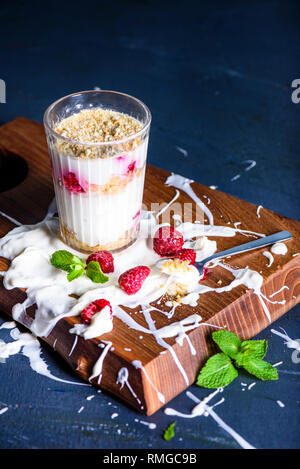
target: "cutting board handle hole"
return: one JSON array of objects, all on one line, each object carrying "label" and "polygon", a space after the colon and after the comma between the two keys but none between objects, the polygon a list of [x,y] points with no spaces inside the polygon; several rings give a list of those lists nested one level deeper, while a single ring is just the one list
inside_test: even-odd
[{"label": "cutting board handle hole", "polygon": [[26,179],[28,172],[28,166],[25,160],[18,155],[5,149],[0,145],[0,193],[7,191],[17,186]]}]

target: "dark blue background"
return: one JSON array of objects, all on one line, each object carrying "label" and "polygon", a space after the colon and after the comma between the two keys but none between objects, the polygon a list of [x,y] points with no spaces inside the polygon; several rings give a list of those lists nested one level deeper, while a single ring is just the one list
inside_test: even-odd
[{"label": "dark blue background", "polygon": [[[149,150],[149,163],[188,176],[206,185],[217,185],[219,189],[299,220],[299,150],[300,146],[299,117],[300,106],[291,102],[291,81],[300,77],[300,21],[299,2],[283,0],[170,2],[148,1],[50,1],[47,8],[41,8],[41,2],[0,1],[0,77],[7,82],[7,104],[0,104],[0,122],[4,123],[21,115],[41,122],[46,107],[55,100],[67,94],[96,87],[122,91],[140,98],[150,107],[153,117]],[[162,431],[174,419],[166,416],[160,411],[150,418],[143,417],[104,393],[98,394],[91,388],[61,384],[40,376],[30,369],[27,358],[17,355],[0,364],[0,407],[9,406],[9,410],[0,416],[0,448],[238,448],[236,442],[210,418],[203,417],[191,420],[177,419],[176,436],[169,444],[161,438]],[[299,446],[299,366],[291,361],[291,353],[280,338],[272,334],[269,327],[259,335],[269,340],[268,362],[284,362],[278,368],[280,378],[278,382],[258,382],[251,390],[242,392],[242,384],[254,382],[250,376],[242,375],[224,391],[225,402],[215,409],[220,417],[257,448],[295,448]],[[300,338],[299,305],[282,318],[272,327],[283,327],[294,339]],[[43,355],[55,375],[67,379],[75,379],[59,357],[43,345]],[[183,393],[168,405],[184,412],[194,405]],[[133,419],[155,421],[158,429],[150,430]],[[244,161],[249,159],[257,161],[256,167],[246,173]],[[193,386],[193,392],[200,397],[207,395],[207,390]],[[8,331],[1,330],[1,338],[8,339]],[[114,411],[120,415],[113,421],[110,417]],[[189,152],[186,158],[176,146]],[[284,402],[285,408],[278,407],[277,399]],[[85,398],[92,394],[97,394],[90,402]],[[230,181],[237,174],[242,174],[238,180]]]}]

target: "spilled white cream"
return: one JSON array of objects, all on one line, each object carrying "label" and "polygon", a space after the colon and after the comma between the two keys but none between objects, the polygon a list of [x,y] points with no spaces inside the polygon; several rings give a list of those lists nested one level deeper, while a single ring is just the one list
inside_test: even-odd
[{"label": "spilled white cream", "polygon": [[[122,305],[134,308],[141,304],[148,304],[158,299],[180,278],[180,283],[184,284],[184,276],[165,273],[155,267],[156,263],[160,257],[152,250],[152,239],[144,236],[156,226],[153,214],[145,213],[142,220],[142,235],[136,243],[126,250],[114,256],[115,266],[115,272],[110,277],[109,283],[102,285],[95,284],[85,276],[68,283],[65,272],[53,267],[49,261],[53,252],[60,249],[68,249],[82,258],[81,254],[65,246],[58,236],[58,221],[55,217],[47,219],[37,225],[17,227],[6,235],[0,242],[0,254],[12,260],[10,267],[4,276],[4,288],[11,289],[16,287],[26,288],[27,298],[24,303],[15,305],[12,312],[14,319],[23,323],[27,308],[33,304],[37,305],[36,314],[30,326],[31,331],[37,336],[47,336],[57,322],[63,317],[79,315],[84,308],[93,301],[100,298],[104,298],[111,302],[112,306]],[[150,266],[151,272],[140,291],[134,295],[128,295],[118,286],[118,276],[127,269],[141,264]],[[215,243],[210,244],[206,237],[199,241],[202,232],[200,223],[182,223],[178,228],[182,233],[187,243],[193,237],[197,237],[194,248],[201,247],[197,252],[198,259],[214,251],[216,247]],[[105,317],[101,322],[99,314],[90,326],[78,325],[73,328],[71,332],[81,335],[87,339],[111,330],[112,325],[109,319]],[[193,268],[192,280],[191,274],[187,275],[186,283],[189,293],[195,292],[200,293],[212,290],[198,285],[199,278],[197,269]],[[221,236],[233,236],[236,230],[228,227],[212,227],[212,233],[219,231]],[[233,282],[229,288],[235,288]],[[75,294],[78,298],[70,297]]]},{"label": "spilled white cream", "polygon": [[224,402],[225,399],[223,398],[218,402],[212,406],[207,404],[219,393],[223,391],[223,388],[219,388],[214,391],[201,400],[197,398],[194,394],[189,391],[185,394],[197,404],[192,408],[191,413],[183,413],[172,408],[167,408],[163,411],[166,415],[185,418],[189,419],[204,416],[206,417],[211,416],[221,428],[229,434],[242,448],[247,449],[256,449],[231,427],[224,422],[216,413],[212,408]]},{"label": "spilled white cream", "polygon": [[[45,266],[44,259],[48,264],[49,260],[49,256],[54,250],[67,248],[56,238],[57,226],[57,220],[53,219],[49,219],[49,223],[45,229],[44,222],[38,226],[43,233],[30,233],[25,243],[23,235],[31,230],[35,230],[38,225],[32,227],[21,227],[20,231],[10,239],[7,236],[5,241],[0,240],[0,250],[2,253],[3,246],[10,259],[23,254],[27,250],[26,255],[19,261],[19,267],[28,266],[28,272],[23,274],[20,278],[24,286],[30,294],[29,300],[22,305],[18,305],[14,312],[16,319],[21,319],[26,310],[26,307],[33,303],[39,298],[38,310],[40,315],[39,320],[31,325],[32,329],[39,331],[50,330],[60,318],[64,316],[64,307],[70,300],[70,304],[66,308],[73,308],[73,314],[79,311],[83,304],[87,305],[91,298],[98,299],[97,294],[106,290],[93,285],[89,280],[82,277],[76,285],[63,281],[62,276],[65,278],[65,273],[53,282],[53,273],[43,276],[40,288],[43,291],[38,295],[39,281],[34,282],[34,267],[30,272],[29,264],[25,263],[30,260],[30,254],[33,254],[33,260],[35,263],[37,252],[29,253],[28,258],[26,256],[32,247],[33,251],[39,244],[42,250],[46,247],[47,254],[40,264],[35,264],[39,267]],[[184,339],[188,340],[187,329],[182,329],[182,324],[178,326],[178,321],[172,324],[170,324],[171,328],[166,328],[156,329],[155,322],[152,318],[151,313],[160,310],[144,305],[142,311],[147,322],[148,328],[141,326],[129,315],[121,308],[117,306],[114,309],[114,315],[120,319],[128,326],[147,334],[152,334],[155,339],[163,349],[161,353],[169,352],[187,383],[187,377],[181,363],[171,347],[164,339],[172,337],[183,345]],[[204,225],[200,225],[195,228],[190,225],[185,227],[179,220],[178,225],[186,238],[184,247],[192,247],[197,250],[197,261],[207,257],[215,252],[217,247],[215,241],[210,241],[203,233],[209,236],[234,236],[236,232],[243,232],[246,237],[248,231],[229,228]],[[208,402],[221,390],[217,390],[205,398],[201,401],[188,391],[187,395],[196,402],[196,406],[192,410],[191,414],[184,414],[169,408],[167,414],[190,418],[209,415],[244,448],[254,448],[230,427],[213,411],[213,407],[223,402],[224,398],[212,406],[208,406]],[[134,245],[138,250],[137,256],[129,255],[118,256],[117,271],[116,275],[126,268],[132,267],[135,261],[140,265],[142,259],[144,263],[153,262],[153,265],[159,257],[154,254],[152,250],[151,243],[147,242],[139,242]],[[260,294],[260,289],[262,285],[262,278],[258,273],[257,277],[249,268],[244,269],[232,269],[232,273],[234,278],[233,282],[223,288],[223,291],[228,291],[241,284],[253,289],[256,294]],[[102,341],[102,350],[94,366],[90,380],[98,375],[98,382],[101,382],[103,364],[105,357],[112,346],[111,342]],[[182,299],[182,303],[196,306],[198,302],[200,295],[212,290],[218,293],[222,293],[222,288],[216,289],[202,289],[190,293]],[[129,376],[128,368],[121,368],[118,373],[117,380],[121,387],[126,386],[140,405],[141,403],[128,380]],[[10,274],[3,273],[7,279],[7,287],[14,288],[13,284],[18,284],[18,262],[16,261]],[[45,306],[43,302],[47,301],[47,295],[55,294],[59,292],[58,298],[61,306],[55,306],[55,313]],[[140,361],[134,360],[132,363],[135,367],[140,369],[151,382],[155,390],[160,401],[163,403],[164,397],[146,374],[145,369]],[[131,298],[132,304],[136,301],[142,301],[152,297],[151,286],[148,281],[147,290],[138,298]],[[201,319],[190,316],[187,320],[188,325],[197,327],[204,324]],[[276,333],[287,340],[290,347],[293,348],[299,347],[298,343],[287,336],[280,333]],[[43,239],[45,232],[54,234],[51,241],[51,249],[47,242],[43,244]],[[12,320],[11,322],[2,324],[0,328],[7,329],[16,327]],[[79,297],[78,300],[66,298],[69,294],[73,292],[73,287]],[[77,342],[78,337],[77,334],[69,354],[72,354]],[[140,423],[149,425],[149,429],[154,429],[156,424],[140,421]],[[31,362],[35,365],[35,372],[39,369],[43,370],[43,366],[36,366],[35,360],[31,358]],[[188,238],[194,231],[198,237],[196,241]],[[176,307],[180,307],[179,302],[175,305],[171,304],[167,305],[172,307],[173,311],[173,315]],[[150,213],[149,219],[153,227],[155,227],[155,221]],[[113,278],[105,288],[115,286]],[[160,296],[165,289],[162,288],[155,293]],[[97,332],[94,325],[94,333],[101,332],[100,323]],[[8,408],[0,409],[0,414],[5,412]],[[191,353],[193,353],[193,345],[189,344]],[[106,291],[113,295],[113,290],[111,289]],[[256,383],[252,383],[248,387],[249,390]],[[223,264],[219,263],[219,267],[226,268]],[[112,418],[116,418],[117,414],[112,414]],[[279,290],[269,297],[271,297],[282,290]],[[82,411],[85,407],[81,407],[78,412]],[[165,278],[166,283],[171,280]],[[88,396],[88,400],[95,396]],[[253,162],[248,168],[253,167]],[[274,334],[278,331],[271,330]],[[18,334],[15,335],[18,342]],[[261,233],[256,235],[264,236]],[[162,310],[161,314],[166,314]],[[59,274],[60,270],[55,272]],[[19,347],[19,343],[15,349]],[[279,401],[276,402],[280,405]]]},{"label": "spilled white cream", "polygon": [[278,255],[285,255],[287,253],[288,249],[286,245],[286,244],[279,242],[272,245],[271,250],[272,253]]},{"label": "spilled white cream", "polygon": [[[102,352],[93,367],[92,374],[89,378],[89,382],[93,379],[98,376],[98,380],[97,381],[99,385],[102,377],[102,373],[103,363],[106,356],[109,350],[112,346],[112,342],[110,341],[104,341],[102,342],[106,345],[105,346]],[[100,348],[102,344],[99,344]]]},{"label": "spilled white cream", "polygon": [[163,394],[158,390],[156,386],[152,381],[149,376],[141,361],[139,360],[134,360],[133,362],[132,360],[132,365],[137,369],[141,369],[147,380],[152,387],[155,391],[160,402],[164,404],[165,402],[165,398]]},{"label": "spilled white cream", "polygon": [[[22,323],[26,314],[26,309],[32,305],[37,304],[35,316],[29,327],[36,336],[47,336],[55,325],[61,318],[69,316],[78,316],[84,308],[97,299],[104,298],[111,302],[113,310],[113,317],[117,317],[128,326],[146,334],[151,334],[163,350],[169,351],[184,380],[188,383],[187,375],[172,347],[165,339],[172,338],[182,346],[185,339],[192,355],[197,353],[186,332],[205,324],[199,315],[192,315],[182,321],[172,322],[160,329],[156,328],[150,312],[160,309],[149,307],[150,303],[162,297],[166,292],[183,293],[182,285],[186,289],[180,303],[192,306],[196,306],[202,294],[213,292],[220,294],[242,285],[252,290],[258,296],[267,317],[271,320],[265,301],[269,301],[261,292],[263,277],[257,272],[248,268],[233,269],[219,261],[213,265],[230,271],[233,277],[229,284],[221,287],[214,288],[199,282],[200,277],[197,268],[192,266],[189,272],[165,271],[155,266],[160,257],[152,249],[152,236],[158,227],[157,218],[150,212],[142,212],[140,237],[133,245],[123,252],[114,254],[115,271],[107,284],[101,285],[93,283],[89,278],[83,276],[71,282],[67,280],[66,273],[53,267],[49,261],[53,252],[60,249],[68,249],[80,257],[85,258],[82,254],[66,246],[58,237],[58,218],[50,217],[35,225],[17,227],[0,240],[0,255],[13,261],[4,276],[4,286],[9,290],[17,287],[26,289],[27,299],[22,303],[14,306],[12,313],[14,319]],[[165,183],[176,188],[176,194],[163,210],[170,206],[178,197],[179,190],[187,193],[208,218],[208,224],[186,222],[182,222],[180,216],[176,220],[176,229],[182,233],[184,240],[184,248],[195,248],[198,262],[217,251],[217,243],[208,239],[209,236],[234,237],[238,232],[248,236],[264,236],[264,234],[238,228],[239,221],[234,228],[215,225],[212,212],[196,194],[190,186],[193,181],[173,173]],[[109,309],[104,309],[93,317],[90,325],[77,324],[69,331],[87,340],[100,336],[112,330],[114,320],[110,318]],[[138,265],[148,265],[151,270],[140,291],[133,295],[128,295],[118,286],[118,277],[124,271]],[[141,326],[120,305],[134,308],[140,305],[148,327]],[[92,376],[97,372],[100,380],[103,360],[109,348],[105,347],[95,365]],[[180,304],[174,303],[170,312],[161,312],[170,319]],[[73,353],[78,340],[75,340],[69,354]]]},{"label": "spilled white cream", "polygon": [[75,324],[73,328],[69,332],[82,336],[85,339],[91,339],[112,331],[113,327],[113,323],[112,316],[108,305],[94,315],[91,319],[91,323],[89,325],[85,324]]},{"label": "spilled white cream", "polygon": [[120,388],[121,390],[124,386],[125,385],[128,389],[132,395],[137,401],[139,405],[141,404],[141,400],[140,400],[135,392],[129,382],[129,373],[127,368],[125,367],[123,367],[119,369],[116,382],[118,384],[120,384]]},{"label": "spilled white cream", "polygon": [[260,212],[262,208],[263,210],[263,206],[261,205],[259,205],[257,209],[257,217],[260,218],[261,217]]},{"label": "spilled white cream", "polygon": [[10,321],[1,325],[1,329],[11,329],[10,335],[13,341],[6,342],[0,338],[0,362],[5,362],[10,357],[16,354],[20,353],[29,359],[31,369],[37,373],[56,381],[69,384],[86,385],[85,383],[75,382],[59,378],[55,376],[50,372],[46,363],[41,356],[41,346],[37,338],[32,333],[21,333],[17,327],[12,328],[14,323]]},{"label": "spilled white cream", "polygon": [[146,426],[151,430],[157,429],[156,428],[156,424],[152,422],[144,421],[145,420],[134,419],[135,422],[141,423],[141,424]]},{"label": "spilled white cream", "polygon": [[274,260],[274,258],[272,254],[268,251],[264,251],[263,254],[266,258],[267,256],[267,258],[269,262],[268,261],[267,267],[269,267],[273,264]]},{"label": "spilled white cream", "polygon": [[295,350],[300,351],[300,342],[299,340],[290,338],[286,332],[282,327],[283,333],[276,330],[275,329],[271,329],[271,332],[276,335],[284,339],[284,343],[287,347]]}]

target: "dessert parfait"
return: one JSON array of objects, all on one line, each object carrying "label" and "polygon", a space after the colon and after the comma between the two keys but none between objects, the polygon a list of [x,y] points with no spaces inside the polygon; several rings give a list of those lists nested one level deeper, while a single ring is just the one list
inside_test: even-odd
[{"label": "dessert parfait", "polygon": [[151,117],[149,110],[142,102],[130,96],[120,93],[105,91],[89,91],[68,96],[54,103],[47,109],[44,119],[51,159],[53,179],[60,224],[60,233],[64,242],[74,248],[87,253],[103,250],[113,251],[122,249],[128,246],[136,239],[139,228],[149,132]]}]

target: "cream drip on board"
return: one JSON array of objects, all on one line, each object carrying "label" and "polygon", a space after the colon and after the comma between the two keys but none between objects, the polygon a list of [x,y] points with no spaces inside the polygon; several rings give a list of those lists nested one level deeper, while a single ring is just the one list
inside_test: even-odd
[{"label": "cream drip on board", "polygon": [[79,383],[59,378],[55,376],[50,372],[46,363],[41,356],[41,347],[39,342],[33,334],[29,333],[21,333],[13,320],[8,322],[4,322],[0,327],[0,329],[11,329],[10,336],[14,340],[10,342],[6,342],[0,338],[0,362],[5,362],[10,357],[16,354],[21,353],[28,358],[32,370],[44,376],[56,381],[68,384],[82,385],[86,387],[86,383]]},{"label": "cream drip on board", "polygon": [[267,265],[267,267],[269,267],[273,264],[274,260],[274,258],[272,254],[268,251],[264,251],[263,254],[269,261]]},{"label": "cream drip on board", "polygon": [[286,254],[288,250],[286,245],[284,243],[280,242],[277,243],[276,243],[271,247],[271,251],[273,254],[280,255],[284,255]]},{"label": "cream drip on board", "polygon": [[[220,262],[215,264],[231,272],[233,279],[227,286],[215,288],[199,283],[200,275],[194,266],[187,275],[171,271],[167,272],[156,268],[156,261],[161,258],[152,250],[152,240],[148,233],[154,233],[160,225],[152,212],[142,212],[140,237],[132,246],[120,253],[114,254],[115,270],[107,284],[99,286],[84,276],[68,283],[65,273],[53,267],[49,261],[53,252],[60,249],[67,249],[80,257],[84,256],[64,244],[58,237],[58,218],[50,217],[35,225],[20,226],[8,233],[0,242],[0,254],[12,261],[8,270],[4,275],[4,285],[8,290],[17,287],[26,288],[27,298],[24,303],[15,305],[12,312],[14,319],[21,322],[26,313],[26,307],[37,304],[36,314],[30,326],[31,331],[37,336],[47,336],[58,321],[63,317],[79,315],[84,308],[99,297],[107,299],[112,305],[114,315],[128,326],[146,334],[151,334],[162,348],[168,350],[187,384],[188,379],[184,369],[173,349],[164,339],[172,337],[182,346],[185,339],[193,356],[196,352],[186,332],[203,324],[200,315],[192,315],[182,321],[176,321],[160,329],[156,329],[151,314],[155,309],[146,306],[159,298],[179,284],[186,287],[186,295],[181,299],[182,304],[196,305],[200,295],[209,292],[223,293],[241,285],[253,290],[258,297],[269,320],[270,315],[264,300],[270,301],[260,293],[263,278],[259,273],[248,268],[234,269]],[[217,248],[216,242],[209,240],[207,236],[233,237],[237,233],[254,236],[265,236],[263,234],[237,228],[240,222],[235,223],[235,228],[215,225],[212,212],[195,193],[191,186],[193,181],[173,173],[166,181],[166,185],[176,188],[176,194],[163,210],[169,207],[178,197],[179,191],[185,191],[208,218],[209,224],[202,224],[198,221],[194,222],[182,222],[179,216],[176,220],[176,229],[181,232],[184,238],[184,247],[191,247],[196,250],[198,261],[215,252]],[[117,281],[120,274],[126,270],[141,264],[151,267],[151,273],[144,283],[140,291],[133,295],[128,295],[120,289]],[[69,332],[82,336],[86,340],[99,336],[112,330],[113,320],[105,313],[96,315],[90,326],[76,324]],[[141,304],[148,328],[140,325],[118,305],[134,308]],[[97,363],[102,364],[105,355],[103,351],[95,365],[98,371]],[[72,353],[77,342],[73,342]]]},{"label": "cream drip on board", "polygon": [[[100,356],[94,365],[92,372],[92,374],[89,378],[89,381],[98,376],[98,380],[97,381],[99,385],[102,377],[102,371],[104,359],[106,356],[109,350],[112,346],[112,342],[108,341],[103,341],[105,345],[105,346]],[[100,343],[99,346],[101,345]]]},{"label": "cream drip on board", "polygon": [[119,384],[121,389],[125,386],[124,385],[128,388],[133,397],[137,400],[138,404],[141,404],[141,401],[136,394],[129,382],[129,373],[127,368],[126,367],[122,367],[119,371],[117,377],[116,383]]},{"label": "cream drip on board", "polygon": [[133,362],[132,360],[132,365],[137,369],[141,369],[144,374],[145,375],[147,380],[153,388],[157,394],[157,396],[160,401],[160,402],[165,403],[165,398],[164,396],[157,388],[153,383],[148,374],[146,370],[143,366],[140,360],[135,360]]},{"label": "cream drip on board", "polygon": [[[205,225],[206,236],[203,236],[203,230],[202,233],[199,229],[203,229],[204,225],[196,227],[197,233],[195,236],[199,236],[196,240],[186,239],[184,247],[191,247],[197,250],[197,260],[200,260],[208,256],[207,252],[211,249],[211,254],[216,251],[217,246],[215,241],[210,241],[207,236],[235,236],[236,232],[242,232],[246,237],[247,233],[245,230],[238,230],[236,226],[235,229],[225,229],[226,227],[218,227],[214,226],[215,230],[219,230],[217,235],[215,231],[213,235],[213,230],[211,226]],[[145,311],[143,310],[145,315],[147,316],[147,322],[149,329],[141,326],[128,315],[122,308],[116,307],[116,311],[114,311],[114,315],[120,318],[123,322],[129,326],[141,331],[147,334],[152,334],[157,341],[162,346],[163,350],[161,353],[165,353],[169,348],[170,354],[172,349],[166,342],[163,346],[163,340],[160,336],[161,334],[159,333],[155,336],[155,323],[152,319],[151,314],[152,311],[159,310],[156,308],[151,308],[144,307]],[[222,428],[226,431],[243,447],[251,447],[244,439],[233,430],[229,427],[217,416],[213,410],[212,410],[214,406],[218,405],[218,403],[213,406],[209,406],[210,413],[207,408],[202,415],[206,416],[211,415]],[[90,378],[91,379],[94,375],[99,377],[98,380],[101,380],[103,363],[106,355],[111,347],[111,343],[106,342],[103,350],[94,366],[93,373]],[[20,238],[16,237],[14,241],[15,241],[14,247],[12,242],[10,245],[6,245],[6,249],[11,253],[11,259],[21,254],[26,247],[22,248],[24,245],[24,240],[22,240],[22,232],[18,234],[20,234]],[[119,373],[118,378],[117,378],[122,387],[125,385],[129,389],[133,396],[137,399],[138,403],[141,403],[128,381],[129,376],[129,372],[126,368],[122,368]],[[80,278],[85,284],[84,286],[76,285],[76,290],[81,293],[81,295],[95,289],[95,284],[91,285],[90,279]],[[182,299],[182,303],[189,304],[192,306],[196,306],[199,298],[199,293],[193,292],[187,295]],[[55,234],[55,226],[58,220],[50,218],[49,223],[50,221],[49,227],[50,233],[53,228]],[[27,306],[33,304],[31,299],[30,301],[19,308],[20,315],[24,314]],[[148,222],[150,218],[151,222],[146,224],[147,226],[151,225],[155,228],[156,226],[151,213],[150,215],[149,213]],[[182,367],[177,357],[172,356],[179,369]],[[183,233],[185,229],[188,234],[188,227],[192,233],[194,228],[190,226],[184,227],[182,227]],[[145,257],[151,260],[152,258],[153,252],[147,252]],[[61,243],[65,247],[57,247],[53,246],[52,252],[58,249],[63,249],[67,247]],[[49,318],[51,322],[53,319],[56,323],[56,317],[50,314]],[[72,353],[77,342],[74,339],[74,343],[70,352]],[[126,264],[126,260],[122,259],[120,263],[122,262],[125,267]],[[11,326],[6,326],[2,325],[2,328],[6,328],[13,327],[13,323]],[[76,251],[71,249],[68,247],[66,248],[78,255]],[[31,230],[27,230],[26,227],[20,227],[24,229],[24,233]],[[228,285],[229,289],[233,288],[237,285],[232,285]],[[2,240],[0,240],[0,251],[2,248]],[[215,291],[218,293],[222,293],[222,291],[216,289]],[[179,221],[179,229],[181,226],[183,222]],[[43,288],[47,287],[47,283],[41,287]],[[39,226],[43,228],[43,224],[38,224]],[[200,409],[201,407],[200,401],[198,402]],[[73,306],[75,307],[76,303],[74,301]],[[156,387],[156,392],[159,393],[159,391]],[[279,291],[270,296],[270,297],[274,295],[279,292]],[[199,325],[204,324],[199,321]],[[182,368],[183,376],[185,372]],[[221,268],[224,265],[219,264]],[[69,282],[65,284],[70,286]],[[130,264],[127,268],[132,267]],[[256,383],[251,383],[253,384],[249,386],[252,386]],[[20,246],[16,247],[17,243]],[[205,294],[205,291],[200,292]],[[77,334],[75,339],[78,339]],[[32,291],[32,298],[34,293]],[[162,314],[166,312],[161,311]],[[84,409],[81,407],[80,411]],[[80,257],[83,256],[79,253]],[[176,307],[181,305],[177,304]],[[142,225],[145,225],[144,221]],[[201,225],[198,222],[197,225]],[[34,226],[30,227],[34,229]],[[262,236],[262,234],[256,234]],[[79,384],[78,382],[73,384]],[[24,282],[26,279],[26,275],[25,277]],[[221,399],[220,403],[223,402]],[[38,237],[40,236],[36,233]],[[135,246],[138,244],[136,242]],[[243,274],[240,272],[241,276]],[[258,282],[259,277],[257,277]],[[233,279],[236,280],[236,277]],[[38,288],[38,285],[35,286]],[[156,261],[158,257],[157,255]],[[175,413],[172,415],[176,415]],[[6,275],[5,273],[2,274]],[[192,398],[191,396],[188,397]]]}]

